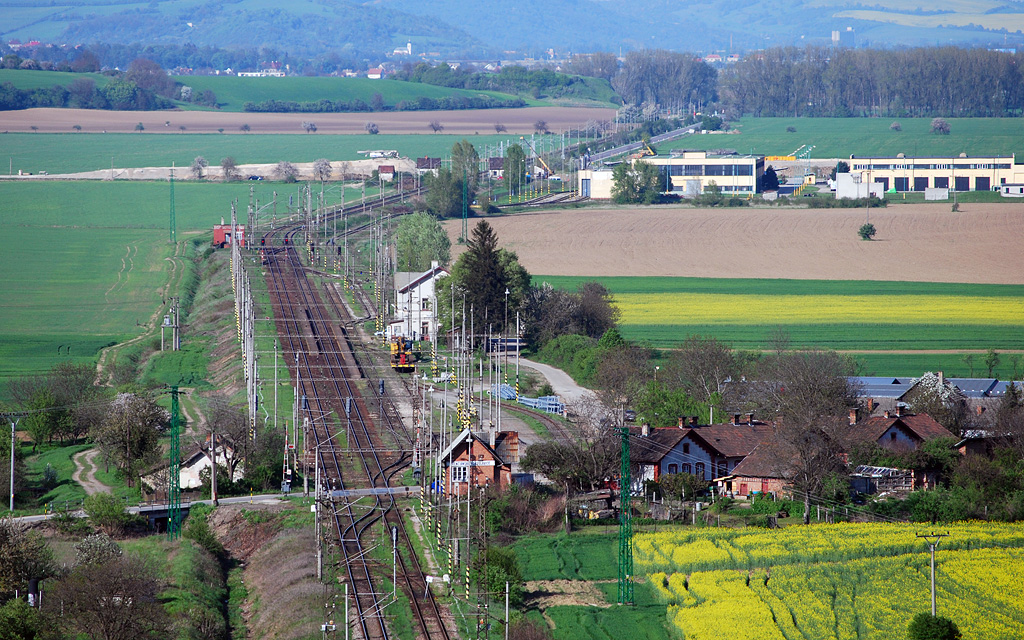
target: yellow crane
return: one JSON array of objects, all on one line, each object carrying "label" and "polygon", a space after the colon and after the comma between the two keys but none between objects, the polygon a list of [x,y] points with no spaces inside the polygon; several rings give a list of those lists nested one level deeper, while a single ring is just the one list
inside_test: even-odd
[{"label": "yellow crane", "polygon": [[546,172],[546,175],[543,177],[548,177],[554,173],[549,166],[538,152],[534,146],[531,141],[522,136],[519,138],[526,143],[530,148]]}]

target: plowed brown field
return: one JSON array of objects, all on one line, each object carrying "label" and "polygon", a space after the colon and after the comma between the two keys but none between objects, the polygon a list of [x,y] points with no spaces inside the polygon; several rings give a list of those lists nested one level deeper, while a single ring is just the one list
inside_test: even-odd
[{"label": "plowed brown field", "polygon": [[[657,276],[914,281],[1014,284],[1024,284],[1024,203],[961,204],[962,212],[951,213],[949,204],[896,205],[870,211],[870,221],[878,230],[874,241],[861,241],[856,232],[865,221],[865,210],[749,209],[701,209],[662,207],[634,208],[595,208],[490,218],[501,246],[516,251],[523,265],[534,274],[597,276]],[[447,226],[453,241],[459,234],[461,222],[451,221]]]},{"label": "plowed brown field", "polygon": [[[145,133],[179,133],[178,126],[186,126],[188,133],[215,133],[222,127],[226,133],[239,133],[242,124],[249,124],[252,133],[302,134],[302,121],[314,121],[320,134],[364,134],[366,121],[373,120],[384,134],[426,134],[430,132],[428,124],[435,119],[443,125],[443,133],[465,135],[494,133],[494,124],[500,122],[506,126],[508,133],[524,134],[535,132],[534,123],[542,119],[553,132],[582,125],[589,120],[612,120],[616,112],[612,109],[563,107],[532,107],[534,108],[449,111],[419,111],[368,113],[339,113],[293,114],[196,111],[175,111],[127,112],[42,108],[13,111],[0,111],[0,131],[29,132],[34,125],[40,132],[66,133],[75,125],[79,125],[89,132],[133,132],[138,122],[142,122]],[[164,126],[170,120],[174,126]]]}]

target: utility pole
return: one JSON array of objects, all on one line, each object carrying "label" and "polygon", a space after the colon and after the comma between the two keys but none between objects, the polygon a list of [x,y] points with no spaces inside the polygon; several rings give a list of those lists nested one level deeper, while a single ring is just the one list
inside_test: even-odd
[{"label": "utility pole", "polygon": [[13,415],[8,415],[11,427],[11,440],[10,463],[10,492],[9,509],[12,513],[14,510],[14,502],[15,454],[15,435],[16,427],[21,418]]},{"label": "utility pole", "polygon": [[916,537],[924,539],[930,547],[931,591],[931,612],[933,619],[936,615],[936,597],[935,574],[935,550],[938,545],[941,538],[949,536],[948,532],[942,534],[934,532],[930,534],[917,534]]},{"label": "utility pole", "polygon": [[[168,517],[167,534],[169,540],[174,540],[180,537],[181,531],[181,508],[180,475],[181,462],[180,443],[179,394],[177,386],[171,386],[171,420],[170,431],[171,441],[169,453],[168,508]],[[214,465],[212,471],[216,474],[216,466]]]},{"label": "utility pole", "polygon": [[634,604],[634,592],[632,578],[633,568],[632,530],[630,493],[631,489],[631,478],[629,428],[623,424],[618,429],[621,436],[620,504],[619,550],[618,565],[618,604],[627,605]]},{"label": "utility pole", "polygon": [[175,206],[174,183],[174,164],[172,161],[172,167],[170,171],[170,176],[169,180],[170,188],[170,218],[169,222],[170,232],[170,241],[173,245],[176,241],[176,221]]}]

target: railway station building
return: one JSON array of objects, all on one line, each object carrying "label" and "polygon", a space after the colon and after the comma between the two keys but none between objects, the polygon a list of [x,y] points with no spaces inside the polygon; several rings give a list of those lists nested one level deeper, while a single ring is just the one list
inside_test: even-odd
[{"label": "railway station building", "polygon": [[433,330],[436,325],[435,309],[433,308],[436,282],[441,278],[446,276],[450,273],[435,261],[426,272],[396,272],[394,278],[394,288],[395,292],[393,320],[386,326],[385,333],[387,339],[397,336],[402,336],[415,341],[433,339]]},{"label": "railway station building", "polygon": [[889,157],[866,157],[850,156],[850,171],[865,184],[881,183],[883,192],[893,191],[900,192],[925,191],[929,189],[948,189],[959,192],[999,190],[1003,185],[1024,182],[1024,167],[1016,164],[1014,155],[1004,156],[969,156],[964,152],[955,157],[908,157],[903,154]]},{"label": "railway station building", "polygon": [[[761,192],[765,165],[765,156],[722,153],[715,154],[700,150],[674,150],[668,154],[628,159],[627,163],[642,161],[657,167],[663,192],[688,197],[700,195],[714,182],[725,196],[748,196]],[[578,187],[581,195],[593,199],[611,199],[613,182],[611,168],[580,170]]]},{"label": "railway station building", "polygon": [[469,429],[464,429],[438,457],[438,463],[444,470],[442,491],[447,495],[464,496],[471,488],[494,486],[504,489],[512,482],[511,465],[519,462],[519,440],[517,431],[496,431],[492,429],[487,432],[474,433]]}]

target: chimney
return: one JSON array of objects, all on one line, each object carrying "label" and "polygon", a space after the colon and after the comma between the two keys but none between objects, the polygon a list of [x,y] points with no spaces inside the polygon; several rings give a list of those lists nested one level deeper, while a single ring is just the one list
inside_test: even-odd
[{"label": "chimney", "polygon": [[898,402],[896,405],[896,417],[900,417],[902,416],[903,404]]},{"label": "chimney", "polygon": [[643,423],[641,427],[641,436],[644,437],[648,437],[650,434],[650,429],[649,424],[645,423]]},{"label": "chimney", "polygon": [[867,411],[869,414],[872,413],[875,407],[875,402],[873,398],[868,398],[867,401]]},{"label": "chimney", "polygon": [[496,443],[496,428],[494,424],[490,424],[488,431],[489,441],[489,446],[493,449]]},{"label": "chimney", "polygon": [[976,407],[976,413],[979,417],[980,416],[984,413],[986,407],[980,406],[980,405]]},{"label": "chimney", "polygon": [[692,427],[696,427],[698,426],[699,416],[693,416],[689,418],[690,426]]},{"label": "chimney", "polygon": [[740,423],[740,414],[733,414],[733,425],[739,425]]},{"label": "chimney", "polygon": [[753,425],[754,423],[754,414],[752,413],[748,413],[746,414],[747,424],[749,425]]},{"label": "chimney", "polygon": [[851,408],[849,412],[849,422],[850,426],[855,425],[859,420],[859,410],[855,408]]},{"label": "chimney", "polygon": [[943,371],[938,371],[937,376],[938,374],[939,384],[941,388],[944,384],[944,375]]},{"label": "chimney", "polygon": [[890,419],[890,412],[891,411],[888,410],[884,411],[884,418],[888,419],[889,417]]},{"label": "chimney", "polygon": [[679,417],[678,420],[677,427],[681,429],[684,428],[684,417]]}]

